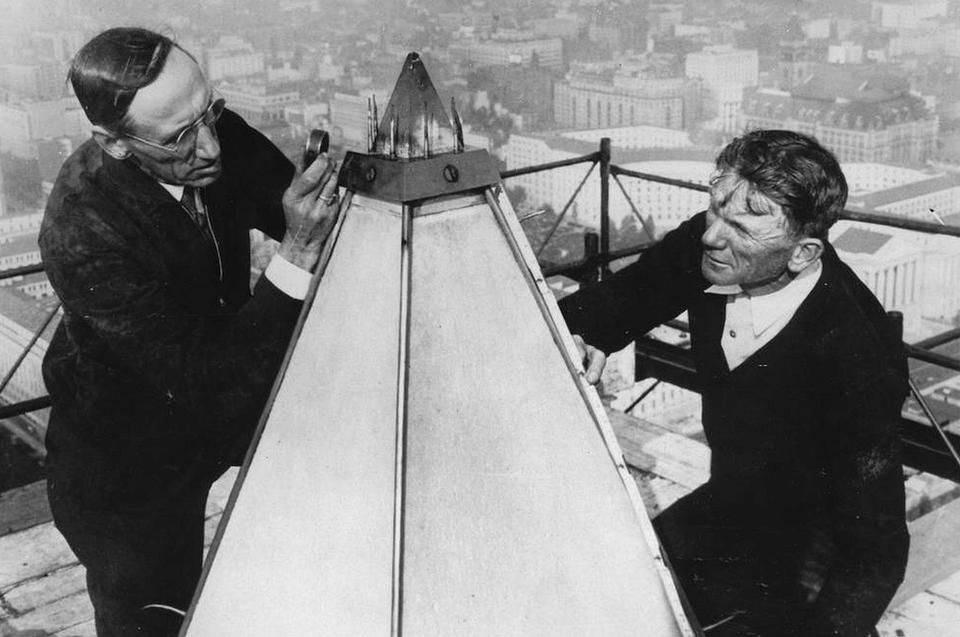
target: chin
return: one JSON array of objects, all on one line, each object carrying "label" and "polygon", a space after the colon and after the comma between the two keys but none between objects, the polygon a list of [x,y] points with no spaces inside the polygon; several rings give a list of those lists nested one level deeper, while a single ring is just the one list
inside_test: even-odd
[{"label": "chin", "polygon": [[712,285],[730,285],[735,283],[733,273],[727,270],[717,270],[711,261],[710,263],[705,257],[701,264],[701,272],[704,278]]},{"label": "chin", "polygon": [[208,186],[216,181],[222,173],[218,165],[217,170],[209,174],[203,174],[187,182],[187,185],[195,187],[203,187]]}]

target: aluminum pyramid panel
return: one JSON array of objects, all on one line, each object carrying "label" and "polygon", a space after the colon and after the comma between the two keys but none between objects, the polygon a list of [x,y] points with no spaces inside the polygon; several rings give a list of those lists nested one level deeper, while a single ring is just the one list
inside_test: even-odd
[{"label": "aluminum pyramid panel", "polygon": [[247,460],[232,499],[225,531],[219,537],[189,624],[189,635],[243,636],[336,634],[362,636],[390,634],[393,526],[399,272],[399,216],[354,204],[344,219],[313,304],[294,349],[253,457]]},{"label": "aluminum pyramid panel", "polygon": [[412,247],[411,322],[403,586],[403,633],[411,635],[680,635],[655,564],[642,536],[641,523],[614,461],[545,318],[535,290],[525,278],[505,235],[486,200],[479,197],[456,202],[464,207],[414,217]]},{"label": "aluminum pyramid panel", "polygon": [[664,637],[692,635],[658,551],[655,537],[595,392],[583,383],[572,343],[506,197],[487,189],[405,205],[355,195],[347,200],[322,277],[256,445],[241,474],[183,633],[188,636],[337,635],[646,635]]}]

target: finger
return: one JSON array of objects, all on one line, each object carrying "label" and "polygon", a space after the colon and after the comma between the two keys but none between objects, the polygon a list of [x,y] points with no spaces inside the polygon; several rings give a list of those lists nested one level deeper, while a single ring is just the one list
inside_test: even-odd
[{"label": "finger", "polygon": [[587,358],[588,362],[585,374],[585,379],[589,384],[594,385],[599,382],[606,360],[606,356],[601,350],[588,346],[587,349]]},{"label": "finger", "polygon": [[301,173],[295,176],[290,186],[291,193],[298,198],[303,196],[310,192],[318,190],[318,186],[323,183],[325,178],[327,178],[332,170],[332,162],[326,154],[320,154],[316,160]]},{"label": "finger", "polygon": [[317,200],[324,205],[328,206],[332,206],[337,204],[339,192],[338,175],[338,162],[333,162],[331,172],[327,180],[316,192]]}]

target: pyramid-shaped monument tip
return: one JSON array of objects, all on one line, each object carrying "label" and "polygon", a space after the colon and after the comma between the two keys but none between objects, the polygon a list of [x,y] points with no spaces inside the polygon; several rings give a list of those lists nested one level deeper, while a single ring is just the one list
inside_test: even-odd
[{"label": "pyramid-shaped monument tip", "polygon": [[458,136],[455,132],[455,124],[447,113],[419,54],[411,51],[406,57],[389,101],[379,122],[373,132],[372,153],[396,159],[419,159],[462,150],[462,144],[457,143]]}]

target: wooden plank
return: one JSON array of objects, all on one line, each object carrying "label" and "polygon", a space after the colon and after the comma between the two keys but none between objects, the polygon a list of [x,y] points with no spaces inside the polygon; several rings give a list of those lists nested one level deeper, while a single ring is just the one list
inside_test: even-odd
[{"label": "wooden plank", "polygon": [[51,521],[16,533],[0,537],[0,593],[19,583],[76,563],[76,558],[63,538]]},{"label": "wooden plank", "polygon": [[631,466],[661,476],[692,491],[709,479],[710,451],[706,445],[653,424],[608,407],[607,414],[613,427],[627,463]]},{"label": "wooden plank", "polygon": [[67,628],[66,628],[53,634],[52,637],[97,637],[94,621],[92,619],[83,623]]},{"label": "wooden plank", "polygon": [[949,577],[960,570],[960,551],[956,551],[957,539],[960,535],[960,500],[955,500],[923,516],[909,524],[911,543],[906,575],[890,606],[895,609],[918,593]]},{"label": "wooden plank", "polygon": [[905,480],[906,502],[907,521],[915,520],[953,500],[960,498],[960,484],[931,474],[921,472],[910,476]]},{"label": "wooden plank", "polygon": [[0,617],[5,619],[22,615],[51,604],[63,599],[86,591],[85,569],[81,565],[76,564],[19,583],[3,593],[4,606],[0,611]]},{"label": "wooden plank", "polygon": [[93,616],[93,608],[85,591],[59,600],[18,617],[5,619],[0,626],[0,637],[26,636],[31,635],[41,636],[59,632],[72,637],[77,633],[72,632],[72,628],[90,621]]},{"label": "wooden plank", "polygon": [[656,475],[631,468],[630,472],[637,486],[649,517],[653,518],[677,500],[690,492],[688,488]]},{"label": "wooden plank", "polygon": [[11,489],[0,494],[0,536],[12,533],[40,524],[48,522],[52,519],[46,494],[46,481],[42,480],[15,489]]}]

